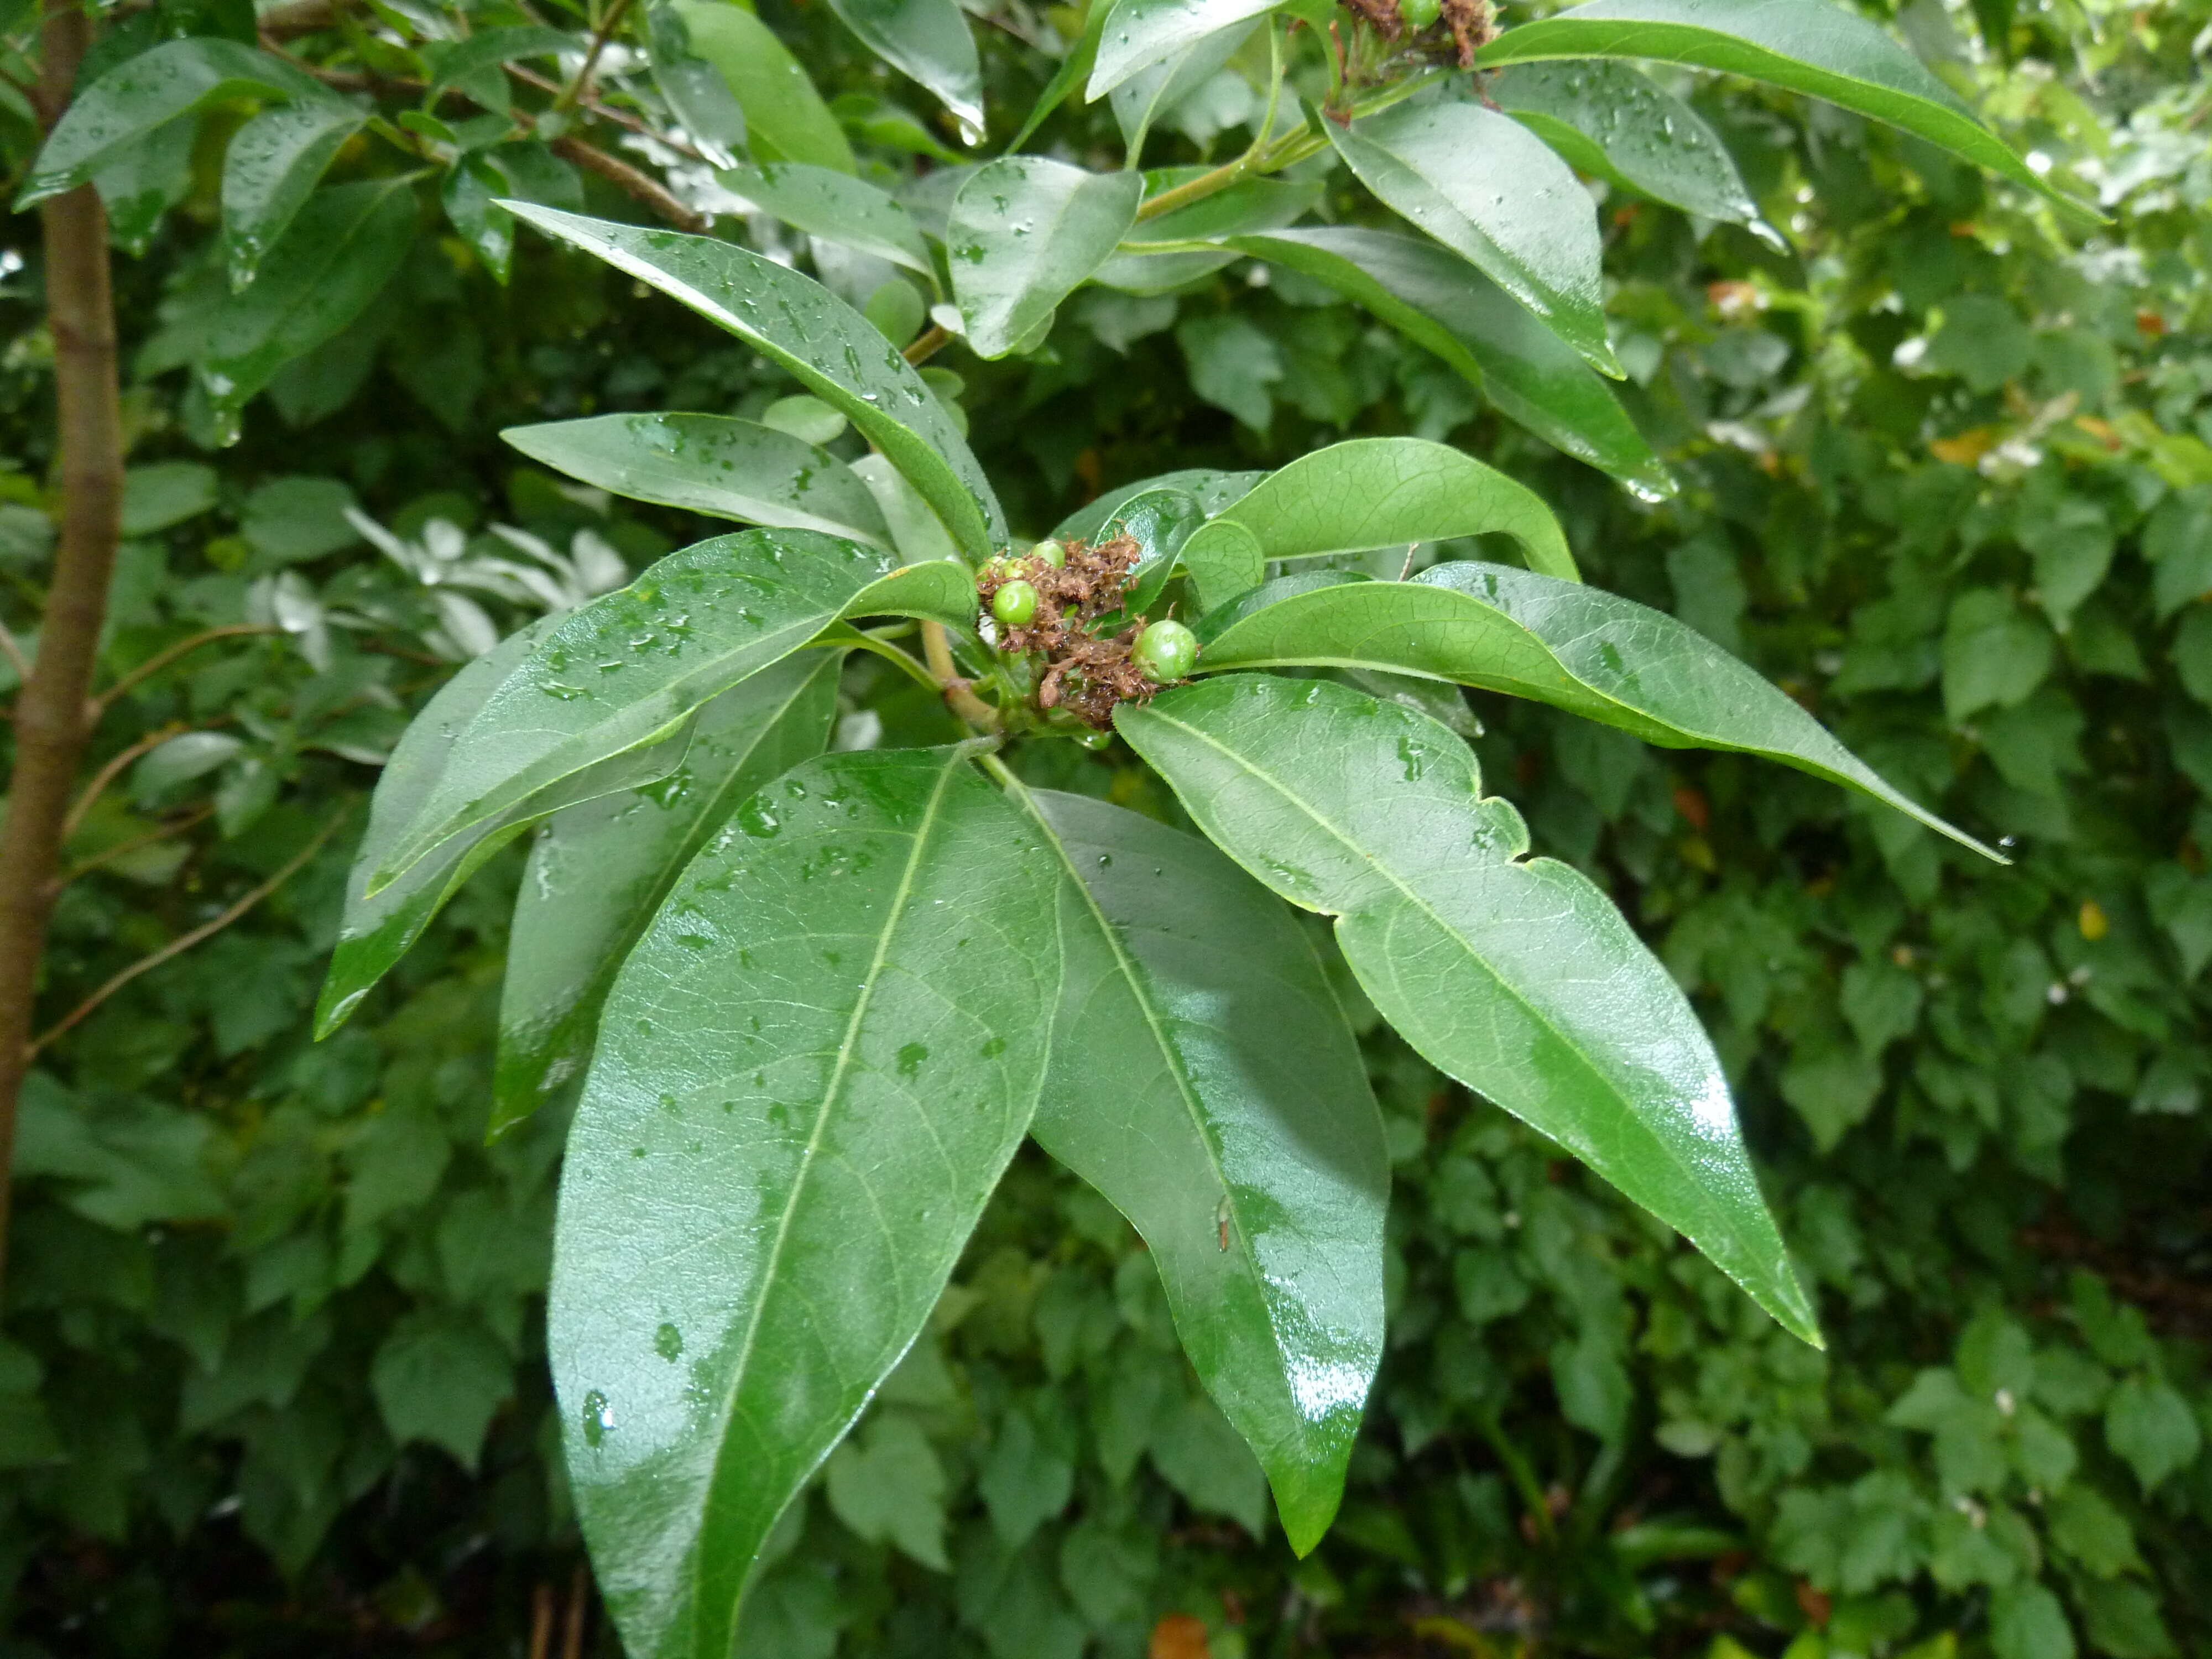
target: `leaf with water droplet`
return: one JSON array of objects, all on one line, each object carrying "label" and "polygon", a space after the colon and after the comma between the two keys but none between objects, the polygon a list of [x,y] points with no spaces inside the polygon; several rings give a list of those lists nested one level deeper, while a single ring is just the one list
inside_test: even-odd
[{"label": "leaf with water droplet", "polygon": [[1489,94],[1502,108],[1528,127],[1577,169],[1708,219],[1748,223],[1759,212],[1720,137],[1690,107],[1626,64],[1601,59],[1570,65],[1549,62],[1516,67],[1489,82]]},{"label": "leaf with water droplet", "polygon": [[1131,172],[1097,173],[1038,156],[1002,157],[977,170],[955,197],[950,218],[950,244],[974,251],[956,264],[951,275],[968,343],[981,356],[997,357],[1012,351],[1051,316],[1060,301],[1103,263],[1133,224],[1143,189],[1142,175]]},{"label": "leaf with water droplet", "polygon": [[[1331,683],[1240,673],[1165,691],[1150,705],[1121,704],[1116,729],[1169,782],[1201,830],[1240,864],[1293,902],[1336,916],[1338,944],[1376,1009],[1431,1063],[1535,1127],[1689,1238],[1791,1332],[1817,1343],[1814,1317],[1758,1188],[1717,1058],[1679,988],[1601,892],[1568,865],[1529,857],[1526,828],[1510,804],[1483,796],[1474,753],[1448,729],[1418,713]],[[1430,757],[1419,780],[1408,781],[1397,745],[1407,738]]]},{"label": "leaf with water droplet", "polygon": [[872,52],[938,97],[956,118],[968,143],[981,141],[985,119],[981,76],[975,46],[962,9],[954,0],[830,0],[831,8]]},{"label": "leaf with water droplet", "polygon": [[1085,94],[1087,100],[1095,101],[1143,70],[1197,41],[1275,9],[1282,0],[1116,0],[1105,23]]},{"label": "leaf with water droplet", "polygon": [[319,99],[264,110],[247,121],[232,138],[225,156],[221,195],[224,256],[233,291],[242,290],[252,281],[263,257],[302,209],[340,145],[368,118],[362,112],[335,100]]},{"label": "leaf with water droplet", "polygon": [[[727,1655],[741,1585],[770,1528],[920,1332],[1036,1104],[1060,978],[1054,860],[1030,842],[1024,816],[973,769],[964,748],[852,752],[822,758],[774,787],[783,829],[774,839],[718,836],[690,866],[618,975],[566,1153],[548,1318],[548,1347],[562,1407],[568,1470],[600,1587],[631,1653]],[[854,855],[835,881],[805,878],[831,849]],[[957,949],[947,910],[990,917]],[[664,1323],[683,1334],[682,1364],[669,1363],[656,1346]],[[702,953],[680,946],[675,935],[696,932],[724,943]],[[615,1424],[593,1436],[593,1399],[611,1402]],[[916,1080],[899,1075],[900,1055],[926,1047]],[[820,961],[825,939],[846,951],[842,969]]]}]

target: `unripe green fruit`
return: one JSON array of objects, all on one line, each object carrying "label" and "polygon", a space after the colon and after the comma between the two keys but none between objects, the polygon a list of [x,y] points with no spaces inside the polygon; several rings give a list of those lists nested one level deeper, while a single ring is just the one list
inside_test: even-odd
[{"label": "unripe green fruit", "polygon": [[1057,540],[1047,539],[1037,542],[1030,550],[1030,556],[1054,568],[1064,568],[1067,557],[1064,544]]},{"label": "unripe green fruit", "polygon": [[998,622],[1010,628],[1024,628],[1034,620],[1039,608],[1040,598],[1036,587],[1026,580],[1016,580],[1006,583],[998,588],[992,599],[992,612]]},{"label": "unripe green fruit", "polygon": [[1399,0],[1400,16],[1407,27],[1416,33],[1425,31],[1437,21],[1440,15],[1440,0]]},{"label": "unripe green fruit", "polygon": [[1003,556],[992,557],[984,566],[980,574],[980,580],[986,583],[1000,583],[1015,579],[1018,575],[1020,566],[1016,561]]},{"label": "unripe green fruit", "polygon": [[1185,626],[1170,619],[1156,623],[1146,628],[1133,647],[1132,659],[1141,673],[1156,684],[1186,678],[1195,666],[1200,647],[1194,635]]},{"label": "unripe green fruit", "polygon": [[1095,730],[1086,730],[1077,734],[1075,741],[1084,749],[1095,751],[1103,750],[1110,745],[1113,740],[1113,734],[1109,732]]}]

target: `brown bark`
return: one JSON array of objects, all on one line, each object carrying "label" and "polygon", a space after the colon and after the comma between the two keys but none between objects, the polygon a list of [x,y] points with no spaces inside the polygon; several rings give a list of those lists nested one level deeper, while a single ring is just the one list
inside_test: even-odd
[{"label": "brown bark", "polygon": [[[85,185],[41,206],[45,274],[55,369],[62,518],[36,658],[15,703],[14,768],[0,838],[0,1276],[4,1276],[17,1098],[28,1066],[32,1018],[63,835],[92,726],[90,691],[119,532],[123,462],[115,330],[104,210],[95,191]],[[93,31],[77,0],[46,0],[38,100],[42,124],[50,130],[65,107]]]}]

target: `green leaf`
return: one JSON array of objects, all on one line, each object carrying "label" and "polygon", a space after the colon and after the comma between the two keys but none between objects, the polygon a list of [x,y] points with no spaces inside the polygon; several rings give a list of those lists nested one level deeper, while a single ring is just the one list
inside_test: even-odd
[{"label": "green leaf", "polygon": [[840,617],[894,614],[928,616],[961,626],[973,620],[975,598],[967,571],[951,560],[896,568],[893,555],[812,532],[754,530],[709,539],[658,562],[631,584],[566,615],[497,685],[456,738],[442,777],[428,793],[368,886],[370,897],[447,840],[525,805],[584,769],[666,735],[705,702],[804,646]]},{"label": "green leaf", "polygon": [[825,1484],[830,1507],[840,1521],[858,1537],[871,1541],[889,1541],[923,1565],[941,1572],[951,1571],[944,1544],[946,1479],[939,1460],[914,1419],[902,1413],[883,1413],[872,1418],[859,1435],[837,1448],[828,1462]]},{"label": "green leaf", "polygon": [[264,257],[252,286],[228,301],[216,314],[197,370],[224,441],[234,441],[242,407],[285,366],[337,335],[377,297],[414,244],[417,209],[409,180],[399,177],[338,185],[315,191]]},{"label": "green leaf", "polygon": [[919,1333],[1036,1104],[1058,984],[1056,866],[1026,817],[974,772],[964,748],[844,753],[809,763],[754,797],[690,867],[618,975],[567,1152],[547,1334],[574,1490],[604,1595],[633,1655],[714,1659],[728,1653],[739,1589],[773,1523]]},{"label": "green leaf", "polygon": [[917,271],[934,283],[935,271],[918,227],[890,196],[874,185],[836,169],[793,163],[769,163],[758,167],[738,167],[716,174],[721,184],[757,207],[808,234],[842,244]]},{"label": "green leaf", "polygon": [[873,52],[937,96],[954,116],[969,143],[981,141],[983,135],[985,115],[980,62],[966,18],[956,0],[830,0],[831,9]]},{"label": "green leaf", "polygon": [[793,373],[810,391],[842,410],[920,491],[969,560],[980,562],[1006,543],[1003,514],[981,468],[942,405],[913,368],[864,317],[811,280],[727,242],[595,220],[520,203],[508,203],[516,216],[669,295],[739,337]]},{"label": "green leaf", "polygon": [[318,1004],[314,1034],[326,1037],[349,1017],[368,991],[412,945],[440,908],[484,862],[541,816],[594,796],[641,786],[675,769],[684,757],[683,738],[638,749],[579,774],[557,792],[483,822],[472,834],[457,837],[371,896],[368,885],[398,842],[400,834],[442,781],[456,740],[495,690],[559,624],[549,617],[511,636],[455,673],[408,727],[382,772],[371,800],[368,823],[346,881],[338,937]]},{"label": "green leaf", "polygon": [[952,204],[945,246],[953,284],[969,344],[984,358],[1001,357],[1050,319],[1059,303],[1105,261],[1132,225],[1143,191],[1142,175],[1131,172],[1097,173],[1040,157],[1011,155],[985,165],[963,185]]},{"label": "green leaf", "polygon": [[269,52],[225,39],[199,37],[163,42],[118,64],[76,94],[47,138],[15,203],[18,211],[85,182],[130,145],[173,119],[209,104],[238,97],[272,97],[348,108],[305,71]]},{"label": "green leaf", "polygon": [[1191,495],[1207,515],[1217,514],[1248,493],[1267,476],[1260,471],[1224,471],[1213,469],[1186,469],[1138,481],[1109,490],[1066,517],[1050,533],[1057,539],[1097,540],[1117,509],[1139,495],[1158,490],[1177,491]]},{"label": "green leaf", "polygon": [[396,1443],[420,1439],[446,1449],[465,1468],[474,1471],[485,1434],[499,1407],[514,1393],[514,1361],[508,1352],[477,1321],[455,1313],[422,1310],[398,1322],[380,1346],[369,1368],[369,1384],[386,1429]]},{"label": "green leaf", "polygon": [[1098,526],[1098,540],[1126,536],[1139,544],[1139,555],[1127,574],[1121,610],[1126,616],[1141,612],[1152,604],[1169,580],[1182,547],[1204,520],[1204,511],[1196,497],[1185,490],[1154,488],[1124,498]]},{"label": "green leaf", "polygon": [[2057,1595],[2039,1583],[2018,1583],[2001,1587],[1992,1595],[1990,1606],[1990,1645],[1997,1659],[2074,1659],[2077,1650],[2074,1635]]},{"label": "green leaf", "polygon": [[[1325,181],[1316,179],[1296,181],[1262,178],[1250,178],[1144,223],[1139,238],[1100,266],[1093,279],[1101,284],[1137,295],[1166,294],[1232,263],[1242,249],[1231,239],[1290,225],[1318,204],[1325,191]],[[1155,196],[1200,175],[1207,169],[1191,166],[1157,170],[1146,173],[1146,195]],[[1218,250],[1182,248],[1164,252],[1141,252],[1147,242],[1168,243],[1222,240]]]},{"label": "green leaf", "polygon": [[1509,803],[1483,797],[1474,755],[1458,738],[1427,717],[1330,683],[1238,675],[1168,690],[1148,706],[1121,705],[1115,722],[1123,737],[1168,781],[1200,828],[1251,873],[1296,904],[1338,916],[1337,940],[1376,1008],[1430,1061],[1553,1139],[1693,1243],[1793,1334],[1818,1343],[1814,1315],[1758,1190],[1718,1060],[1680,991],[1601,892],[1573,868],[1547,859],[1528,860],[1526,828]]},{"label": "green leaf", "polygon": [[1476,60],[1484,67],[1551,58],[1606,58],[1657,60],[1741,75],[1819,97],[1896,126],[1972,161],[2082,216],[2096,218],[2094,210],[2062,195],[2036,175],[1922,64],[1874,22],[1826,0],[1589,0],[1589,3],[1507,31],[1482,49]]},{"label": "green leaf", "polygon": [[495,1136],[531,1114],[580,1074],[590,1054],[601,1005],[619,967],[686,865],[741,802],[768,781],[823,750],[835,715],[842,653],[827,652],[790,658],[742,682],[702,708],[681,765],[650,787],[605,796],[547,820],[533,846],[512,923],[500,1015],[501,1035],[489,1133]]},{"label": "green leaf", "polygon": [[507,428],[501,436],[516,449],[571,477],[625,497],[765,526],[816,530],[888,547],[891,537],[874,499],[851,469],[818,447],[771,427],[726,416],[658,413],[608,416]]},{"label": "green leaf", "polygon": [[430,60],[432,88],[463,82],[486,70],[495,69],[507,62],[527,58],[554,58],[583,49],[585,43],[580,36],[539,25],[509,25],[481,29],[462,40],[426,46],[425,54]]},{"label": "green leaf", "polygon": [[691,52],[711,65],[727,84],[743,110],[750,146],[757,160],[811,164],[853,173],[857,167],[845,133],[802,66],[770,27],[745,7],[717,0],[675,0],[674,8],[688,28]]},{"label": "green leaf", "polygon": [[1447,446],[1410,437],[1351,440],[1310,453],[1272,474],[1243,497],[1223,510],[1183,547],[1182,558],[1208,610],[1262,580],[1265,561],[1347,553],[1488,533],[1509,535],[1521,545],[1531,565],[1571,583],[1577,572],[1562,531],[1541,497],[1499,472]]},{"label": "green leaf", "polygon": [[1042,791],[1028,798],[1057,842],[1069,877],[1060,890],[1065,979],[1044,1103],[1031,1132],[1045,1149],[1112,1200],[1142,1233],[1159,1270],[1183,1345],[1206,1387],[1267,1469],[1287,1535],[1301,1555],[1314,1547],[1335,1514],[1361,1410],[1383,1346],[1382,1229],[1389,1194],[1388,1147],[1356,1042],[1310,945],[1281,904],[1205,842],[1104,802]]},{"label": "green leaf", "polygon": [[2056,657],[2055,641],[2046,625],[2020,608],[2008,593],[1994,589],[1975,588],[1959,592],[1950,606],[1942,649],[1943,699],[1947,714],[1956,722],[1990,706],[2010,707],[2023,702],[2046,678]]},{"label": "green leaf", "polygon": [[1296,578],[1261,589],[1200,628],[1202,671],[1304,665],[1396,670],[1547,702],[1665,747],[1696,747],[1755,754],[1859,791],[2002,864],[2004,858],[1907,799],[1850,753],[1794,700],[1685,623],[1612,593],[1504,566],[1455,561],[1432,567],[1409,582],[1342,581],[1299,591]]},{"label": "green leaf", "polygon": [[1257,21],[1247,20],[1197,40],[1117,85],[1109,95],[1110,110],[1122,135],[1127,167],[1135,167],[1152,125],[1218,73],[1251,36]]},{"label": "green leaf", "polygon": [[1117,0],[1106,20],[1085,92],[1086,101],[1097,100],[1139,73],[1186,46],[1274,9],[1279,0]]},{"label": "green leaf", "polygon": [[1709,220],[1743,222],[1756,221],[1759,213],[1727,149],[1709,125],[1692,108],[1626,64],[1601,59],[1571,64],[1535,63],[1492,77],[1486,88],[1498,105],[1541,137],[1577,168]]},{"label": "green leaf", "polygon": [[222,239],[225,261],[234,292],[251,283],[262,258],[306,204],[338,148],[364,123],[362,112],[324,99],[264,110],[242,126],[231,141],[225,160],[222,188]]},{"label": "green leaf", "polygon": [[1600,239],[1594,204],[1564,161],[1533,134],[1510,117],[1455,98],[1402,104],[1347,127],[1325,120],[1322,127],[1347,164],[1381,200],[1481,270],[1603,374],[1622,375],[1607,341],[1603,316]]},{"label": "green leaf", "polygon": [[2146,1493],[2196,1460],[2203,1446],[2203,1433],[2185,1399],[2162,1379],[2138,1374],[2119,1382],[2106,1403],[2104,1421],[2106,1437],[2113,1451],[2130,1465]]},{"label": "green leaf", "polygon": [[1065,101],[1070,92],[1091,73],[1107,17],[1112,9],[1112,0],[1093,0],[1085,8],[1084,31],[1061,60],[1015,135],[1006,147],[1006,155],[1019,151],[1047,118]]},{"label": "green leaf", "polygon": [[184,522],[215,507],[218,500],[218,477],[213,469],[195,462],[160,462],[129,467],[124,474],[120,532],[126,538],[148,536]]}]

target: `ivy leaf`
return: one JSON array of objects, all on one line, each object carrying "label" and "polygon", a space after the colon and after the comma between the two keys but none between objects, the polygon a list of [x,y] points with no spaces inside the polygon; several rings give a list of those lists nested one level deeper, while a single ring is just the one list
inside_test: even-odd
[{"label": "ivy leaf", "polygon": [[969,143],[981,140],[986,117],[978,54],[967,21],[956,0],[830,0],[831,9],[873,52],[937,96],[954,116]]},{"label": "ivy leaf", "polygon": [[496,689],[559,624],[549,617],[516,633],[458,671],[408,726],[380,774],[370,805],[368,826],[346,881],[338,936],[316,1010],[314,1029],[318,1040],[332,1033],[412,945],[441,908],[487,860],[542,816],[577,802],[644,784],[674,769],[684,760],[684,736],[637,749],[578,774],[554,794],[484,821],[470,834],[455,837],[371,896],[368,884],[398,843],[399,836],[443,779],[457,738]]},{"label": "ivy leaf", "polygon": [[1205,842],[1102,801],[1042,791],[1028,797],[1065,860],[1061,922],[1066,978],[1044,1102],[1032,1132],[1043,1147],[1112,1200],[1142,1233],[1160,1273],[1183,1345],[1204,1384],[1266,1467],[1292,1547],[1308,1553],[1334,1517],[1363,1403],[1382,1350],[1382,1231],[1389,1191],[1388,1152],[1357,1045],[1310,947],[1282,906]]},{"label": "ivy leaf", "polygon": [[210,104],[239,97],[276,98],[351,110],[307,72],[274,55],[239,42],[209,36],[163,42],[118,64],[76,94],[40,150],[15,205],[19,211],[87,181],[129,147],[173,119]]},{"label": "ivy leaf", "polygon": [[1279,0],[1117,0],[1105,21],[1085,97],[1094,102],[1139,73],[1189,45],[1274,9]]},{"label": "ivy leaf", "polygon": [[1377,1010],[1430,1061],[1559,1142],[1631,1198],[1683,1233],[1790,1332],[1817,1345],[1818,1329],[1748,1163],[1718,1060],[1678,987],[1601,891],[1571,866],[1527,857],[1527,830],[1510,803],[1482,797],[1474,757],[1462,740],[1427,717],[1331,683],[1239,674],[1167,691],[1148,706],[1121,705],[1115,721],[1123,737],[1169,781],[1200,829],[1255,877],[1297,905],[1338,916],[1338,943]]},{"label": "ivy leaf", "polygon": [[982,471],[939,401],[904,358],[866,318],[813,281],[728,242],[601,221],[520,202],[504,203],[517,217],[664,292],[744,340],[793,373],[811,392],[841,410],[921,492],[967,557],[980,562],[1006,541],[1003,515]]},{"label": "ivy leaf", "polygon": [[398,268],[414,243],[417,208],[407,179],[370,179],[316,191],[264,257],[252,287],[231,297],[215,315],[198,369],[220,434],[226,443],[235,439],[242,407],[289,363],[332,337],[362,313]]},{"label": "ivy leaf", "polygon": [[1408,583],[1287,579],[1259,589],[1201,625],[1202,670],[1298,665],[1386,669],[1468,684],[1548,703],[1666,747],[1697,747],[1756,754],[1863,793],[2002,864],[2008,860],[1905,797],[1852,754],[1794,700],[1684,622],[1603,591],[1504,566],[1457,561],[1432,567]]},{"label": "ivy leaf", "polygon": [[1589,3],[1507,31],[1480,51],[1476,60],[1483,68],[1549,58],[1638,58],[1674,63],[1743,76],[1808,94],[1894,125],[2030,189],[2077,215],[2098,219],[2094,210],[2063,195],[2040,179],[1929,70],[1873,21],[1825,0],[1589,0]]},{"label": "ivy leaf", "polygon": [[631,1652],[699,1659],[727,1653],[745,1573],[780,1515],[921,1331],[1036,1103],[1058,985],[1056,866],[1030,821],[975,773],[958,748],[844,753],[810,763],[752,798],[689,868],[618,975],[567,1152],[547,1332],[573,1487],[603,1592]]},{"label": "ivy leaf", "polygon": [[546,820],[533,847],[514,914],[500,1013],[500,1038],[489,1133],[495,1137],[533,1112],[581,1073],[590,1054],[601,1005],[618,969],[685,866],[740,802],[779,775],[823,751],[834,720],[842,653],[825,652],[787,659],[721,694],[700,710],[680,767],[647,787],[602,797]]},{"label": "ivy leaf", "polygon": [[1041,157],[1010,155],[982,167],[963,185],[952,204],[945,245],[953,283],[969,344],[984,358],[1003,356],[1048,321],[1059,303],[1104,262],[1133,224],[1143,191],[1143,176],[1133,172],[1097,173]]},{"label": "ivy leaf", "polygon": [[442,842],[521,805],[584,769],[660,737],[711,698],[803,646],[842,617],[923,614],[960,626],[973,619],[973,589],[964,568],[951,560],[896,568],[893,555],[812,532],[755,530],[710,539],[656,562],[635,581],[567,615],[491,692],[455,740],[444,772],[400,834],[368,889],[370,897]]},{"label": "ivy leaf", "polygon": [[1622,376],[1607,340],[1602,312],[1601,250],[1594,204],[1565,163],[1536,137],[1508,116],[1456,98],[1405,103],[1346,127],[1325,119],[1322,125],[1348,166],[1382,201],[1481,270],[1603,374]]},{"label": "ivy leaf", "polygon": [[507,428],[500,435],[514,448],[571,477],[621,496],[765,526],[818,531],[882,546],[891,545],[891,535],[871,492],[853,470],[819,447],[776,428],[733,417],[697,414],[656,413],[608,416]]},{"label": "ivy leaf", "polygon": [[362,112],[332,100],[317,100],[264,110],[246,123],[231,140],[225,160],[221,196],[223,254],[234,292],[251,284],[263,257],[304,206],[338,148],[365,122]]},{"label": "ivy leaf", "polygon": [[809,235],[839,243],[918,272],[934,284],[937,276],[918,227],[888,193],[843,171],[797,163],[769,163],[757,167],[741,166],[718,173],[718,180],[734,193]]},{"label": "ivy leaf", "polygon": [[1570,64],[1540,63],[1518,67],[1492,78],[1486,89],[1499,106],[1541,137],[1576,168],[1710,220],[1741,222],[1755,222],[1759,213],[1729,152],[1713,131],[1690,106],[1626,64],[1601,58]]},{"label": "ivy leaf", "polygon": [[749,9],[715,0],[675,0],[672,9],[684,23],[691,53],[709,65],[724,80],[743,112],[749,144],[757,160],[809,164],[854,173],[857,165],[844,131],[799,61],[770,27]]},{"label": "ivy leaf", "polygon": [[1486,533],[1507,534],[1521,544],[1532,565],[1572,582],[1577,569],[1556,519],[1535,493],[1451,447],[1411,437],[1351,440],[1309,454],[1270,475],[1246,495],[1221,511],[1183,545],[1182,559],[1207,608],[1261,583],[1266,561],[1346,553]]},{"label": "ivy leaf", "polygon": [[1477,387],[1506,416],[1570,455],[1610,473],[1645,501],[1667,499],[1678,486],[1602,380],[1572,349],[1465,261],[1432,243],[1389,233],[1354,228],[1304,227],[1228,238],[1237,251],[1291,267],[1328,284],[1432,352]]}]

